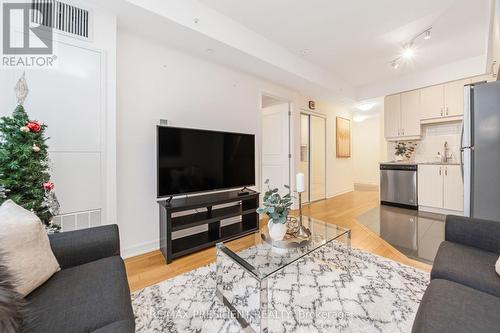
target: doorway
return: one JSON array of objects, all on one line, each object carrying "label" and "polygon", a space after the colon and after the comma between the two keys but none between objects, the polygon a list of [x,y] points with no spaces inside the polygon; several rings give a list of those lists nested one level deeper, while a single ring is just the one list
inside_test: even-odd
[{"label": "doorway", "polygon": [[269,186],[279,189],[280,193],[285,193],[285,185],[291,185],[291,171],[290,116],[290,102],[283,99],[267,95],[262,95],[261,123],[262,127],[261,164],[261,177],[260,184],[262,193],[268,188],[264,181],[269,180]]},{"label": "doorway", "polygon": [[300,152],[300,172],[304,173],[305,177],[305,185],[304,202],[311,202],[326,199],[326,118],[322,116],[306,113],[301,113],[300,120],[301,133]]}]

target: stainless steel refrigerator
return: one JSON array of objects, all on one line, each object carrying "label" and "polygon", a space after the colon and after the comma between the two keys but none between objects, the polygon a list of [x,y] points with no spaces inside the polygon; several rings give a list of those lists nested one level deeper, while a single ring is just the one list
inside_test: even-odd
[{"label": "stainless steel refrigerator", "polygon": [[464,216],[500,221],[500,81],[488,83],[482,83],[465,86],[464,97],[464,119],[462,135],[462,168],[464,183]]}]

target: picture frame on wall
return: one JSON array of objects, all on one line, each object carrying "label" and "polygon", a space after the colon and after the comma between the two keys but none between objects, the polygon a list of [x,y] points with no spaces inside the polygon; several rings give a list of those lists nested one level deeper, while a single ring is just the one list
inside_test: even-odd
[{"label": "picture frame on wall", "polygon": [[340,117],[336,117],[336,158],[351,158],[351,146],[350,119]]}]

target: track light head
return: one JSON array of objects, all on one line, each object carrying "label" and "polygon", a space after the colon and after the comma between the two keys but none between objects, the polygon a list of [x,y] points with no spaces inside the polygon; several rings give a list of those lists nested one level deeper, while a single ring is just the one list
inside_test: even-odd
[{"label": "track light head", "polygon": [[425,30],[424,36],[424,40],[430,40],[431,38],[431,31],[430,29],[426,31]]},{"label": "track light head", "polygon": [[414,47],[412,43],[410,43],[405,45],[401,54],[402,57],[407,60],[411,59],[415,55],[415,51]]}]

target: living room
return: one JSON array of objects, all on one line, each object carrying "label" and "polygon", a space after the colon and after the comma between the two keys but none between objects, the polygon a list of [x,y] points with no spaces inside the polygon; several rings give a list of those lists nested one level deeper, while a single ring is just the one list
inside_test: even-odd
[{"label": "living room", "polygon": [[500,144],[496,114],[499,99],[500,7],[499,0],[381,1],[291,1],[168,0],[74,0],[54,1],[2,0],[2,62],[0,68],[0,195],[0,331],[15,332],[494,332],[500,325],[500,214],[495,200],[500,194],[500,177],[495,170]]}]

